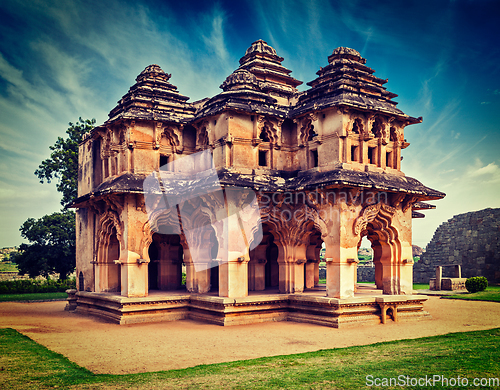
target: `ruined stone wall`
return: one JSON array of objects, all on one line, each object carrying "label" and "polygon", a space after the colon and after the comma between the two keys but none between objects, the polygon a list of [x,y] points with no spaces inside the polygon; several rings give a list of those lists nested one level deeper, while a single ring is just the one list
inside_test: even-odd
[{"label": "ruined stone wall", "polygon": [[[485,276],[490,283],[500,283],[500,209],[489,209],[457,215],[440,225],[437,229],[425,252],[421,256],[419,262],[414,265],[414,283],[428,283],[430,278],[435,277],[435,267],[441,265],[462,264],[462,277]],[[444,267],[443,276],[447,277],[453,274],[453,267]]]},{"label": "ruined stone wall", "polygon": [[366,266],[358,265],[357,270],[357,281],[360,282],[374,282],[375,280],[375,267],[371,266]]}]

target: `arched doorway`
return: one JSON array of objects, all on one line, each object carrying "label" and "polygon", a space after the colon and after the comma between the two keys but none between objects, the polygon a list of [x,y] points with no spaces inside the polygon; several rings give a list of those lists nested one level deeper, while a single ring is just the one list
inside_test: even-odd
[{"label": "arched doorway", "polygon": [[121,293],[121,266],[119,262],[120,256],[120,244],[116,234],[116,230],[113,226],[109,231],[109,235],[104,236],[99,246],[98,257],[98,280],[97,282],[98,286],[97,291],[102,292],[116,292]]},{"label": "arched doorway", "polygon": [[109,211],[100,216],[99,221],[100,228],[97,234],[97,264],[95,272],[95,292],[106,292],[121,293],[121,242],[122,233],[120,228],[119,217],[115,212]]},{"label": "arched doorway", "polygon": [[309,289],[313,288],[319,284],[319,275],[320,255],[323,243],[321,233],[314,225],[309,227],[311,232],[309,236],[308,244],[306,250],[306,260],[304,274],[304,285],[305,289]]},{"label": "arched doorway", "polygon": [[388,294],[400,294],[400,288],[399,282],[400,278],[400,269],[401,245],[397,237],[397,232],[393,228],[386,226],[376,219],[367,224],[366,230],[361,233],[361,237],[366,236],[371,244],[376,288],[382,290]]},{"label": "arched doorway", "polygon": [[210,282],[211,286],[210,288],[210,292],[217,292],[218,294],[219,288],[219,263],[217,262],[217,258],[219,249],[218,242],[215,232],[212,227],[210,242],[212,244],[211,253],[211,257],[212,261],[210,271]]},{"label": "arched doorway", "polygon": [[265,289],[279,288],[279,266],[278,262],[279,252],[278,246],[274,242],[274,238],[271,234],[269,241],[266,251],[265,278]]},{"label": "arched doorway", "polygon": [[177,234],[161,234],[155,233],[152,237],[152,241],[149,247],[148,252],[150,260],[148,271],[149,290],[163,290],[168,291],[182,288],[183,278],[182,279],[183,252],[183,248],[181,244],[181,237]]},{"label": "arched doorway", "polygon": [[279,266],[278,261],[279,251],[278,247],[274,242],[275,239],[267,224],[263,222],[262,227],[262,240],[254,249],[250,251],[250,260],[248,264],[248,291],[262,291],[268,289],[275,289],[279,287]]}]

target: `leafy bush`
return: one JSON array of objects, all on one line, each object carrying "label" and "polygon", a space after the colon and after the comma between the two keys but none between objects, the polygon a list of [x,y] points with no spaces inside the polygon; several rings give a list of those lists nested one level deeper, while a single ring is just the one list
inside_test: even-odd
[{"label": "leafy bush", "polygon": [[14,294],[33,293],[64,292],[68,289],[76,289],[76,281],[74,278],[65,280],[59,279],[36,280],[32,279],[23,280],[5,281],[0,281],[0,294]]},{"label": "leafy bush", "polygon": [[486,278],[484,277],[472,277],[467,279],[465,285],[467,290],[471,293],[475,293],[480,291],[484,291],[488,286],[488,282]]}]

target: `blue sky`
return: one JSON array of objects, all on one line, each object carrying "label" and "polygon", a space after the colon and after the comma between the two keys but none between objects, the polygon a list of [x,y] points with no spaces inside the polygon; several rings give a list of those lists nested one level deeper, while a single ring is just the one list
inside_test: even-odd
[{"label": "blue sky", "polygon": [[170,81],[194,101],[220,93],[219,85],[238,65],[238,60],[254,40],[264,39],[285,59],[283,65],[292,70],[292,76],[304,82],[299,88],[305,89],[321,65],[326,67],[328,55],[338,46],[348,46],[359,51],[378,77],[388,80],[387,89],[397,94],[398,107],[411,116],[423,116],[424,123],[407,127],[405,137],[411,144],[403,153],[402,169],[407,175],[418,179],[428,186],[447,193],[447,198],[434,202],[438,209],[425,212],[427,218],[413,221],[414,243],[425,247],[439,224],[457,214],[489,207],[500,207],[500,43],[500,4],[496,1],[310,1],[163,1],[46,1],[42,0],[20,1],[4,0],[0,5],[0,217],[0,247],[21,244],[19,228],[28,217],[37,218],[60,209],[60,195],[53,184],[40,184],[34,173],[41,161],[49,156],[49,148],[78,117],[93,118],[100,124],[146,66],[155,63],[172,76]]}]

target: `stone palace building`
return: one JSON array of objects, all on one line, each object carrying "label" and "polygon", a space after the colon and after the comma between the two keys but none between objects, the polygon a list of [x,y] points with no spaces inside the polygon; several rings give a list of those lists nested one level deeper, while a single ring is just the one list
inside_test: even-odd
[{"label": "stone palace building", "polygon": [[[385,322],[387,314],[394,320],[425,316],[422,296],[413,296],[412,217],[424,216],[415,210],[434,207],[421,201],[441,199],[446,195],[425,186],[401,172],[401,151],[409,146],[404,134],[406,127],[423,121],[403,113],[392,99],[397,96],[384,88],[386,81],[376,77],[357,51],[343,47],[335,49],[304,93],[297,90],[302,81],[294,79],[274,49],[261,39],[253,43],[239,61],[240,65],[222,84],[220,95],[190,103],[169,81],[170,76],[157,65],[147,66],[110,114],[108,120],[84,136],[79,149],[78,197],[73,205],[77,210],[77,311],[105,317],[120,323],[175,320],[188,318],[226,325],[277,320],[303,321],[337,327],[354,322]],[[357,251],[364,235],[370,240],[374,254],[376,290],[368,292],[356,285]],[[326,286],[318,281],[321,246],[325,246]]]}]

